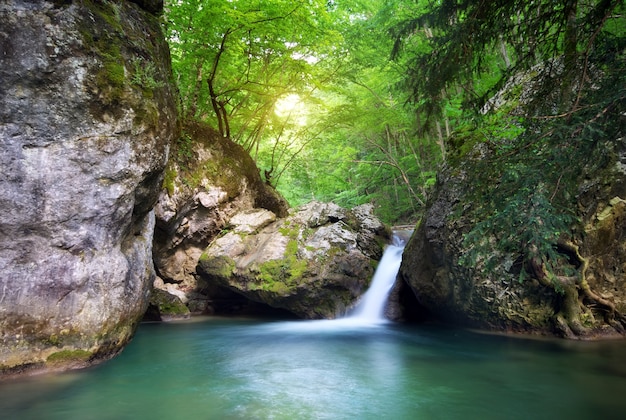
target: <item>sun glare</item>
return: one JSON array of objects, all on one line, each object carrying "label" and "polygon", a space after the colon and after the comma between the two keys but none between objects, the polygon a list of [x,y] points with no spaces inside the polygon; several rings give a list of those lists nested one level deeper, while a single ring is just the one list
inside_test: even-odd
[{"label": "sun glare", "polygon": [[281,98],[276,102],[274,111],[276,115],[282,118],[289,118],[299,125],[306,125],[306,107],[298,94],[290,94]]}]

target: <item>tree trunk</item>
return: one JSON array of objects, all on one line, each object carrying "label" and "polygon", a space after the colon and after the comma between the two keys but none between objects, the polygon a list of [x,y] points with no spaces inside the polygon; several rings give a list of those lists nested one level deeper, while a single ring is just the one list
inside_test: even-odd
[{"label": "tree trunk", "polygon": [[191,93],[191,101],[189,108],[185,114],[188,118],[194,118],[197,111],[198,101],[200,90],[201,90],[203,77],[202,76],[203,60],[199,60],[197,64],[196,73],[196,81],[194,85],[193,91]]}]

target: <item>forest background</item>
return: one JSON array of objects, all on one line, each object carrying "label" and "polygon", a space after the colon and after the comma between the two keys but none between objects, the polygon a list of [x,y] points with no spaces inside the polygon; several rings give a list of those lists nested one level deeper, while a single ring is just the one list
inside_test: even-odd
[{"label": "forest background", "polygon": [[[184,120],[206,121],[222,135],[243,146],[256,162],[266,182],[275,187],[294,206],[314,199],[351,207],[368,202],[374,203],[378,216],[390,224],[414,223],[422,214],[440,168],[463,156],[480,142],[495,150],[484,171],[508,183],[506,200],[522,211],[529,189],[541,184],[536,173],[553,172],[563,200],[567,200],[566,180],[578,177],[571,153],[562,153],[574,135],[585,134],[592,146],[608,135],[601,118],[624,107],[624,1],[524,1],[410,0],[166,0],[165,27],[172,54],[174,74],[181,96],[180,110]],[[523,86],[547,64],[561,69],[528,92]],[[502,197],[495,196],[485,202],[486,216],[496,220]],[[545,216],[548,221],[559,204],[554,190],[549,190]],[[554,230],[571,223],[568,213],[555,211]],[[184,132],[174,152],[183,162],[189,141]],[[520,105],[532,104],[535,115],[520,111]],[[593,148],[575,147],[580,154],[593,155]],[[593,85],[598,74],[609,83]],[[497,156],[519,156],[515,162]],[[488,176],[475,182],[493,182]],[[557,98],[545,93],[559,91]]]}]

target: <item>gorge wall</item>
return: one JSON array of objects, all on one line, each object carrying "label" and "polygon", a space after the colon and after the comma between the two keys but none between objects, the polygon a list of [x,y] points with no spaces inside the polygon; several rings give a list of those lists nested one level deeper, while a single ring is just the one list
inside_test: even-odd
[{"label": "gorge wall", "polygon": [[[456,324],[486,330],[541,335],[554,335],[577,340],[626,336],[626,140],[624,136],[625,114],[615,111],[612,121],[615,133],[601,140],[607,151],[602,166],[592,171],[586,169],[591,163],[582,164],[583,171],[575,182],[573,214],[577,223],[570,235],[561,234],[553,243],[555,265],[560,264],[552,276],[544,276],[532,259],[524,259],[520,254],[525,244],[520,238],[526,230],[516,231],[515,222],[507,218],[509,224],[495,233],[484,233],[484,243],[495,244],[498,238],[509,235],[518,241],[518,249],[493,249],[489,252],[480,251],[470,265],[464,258],[473,251],[464,239],[479,221],[472,216],[471,209],[484,207],[484,202],[473,200],[469,192],[474,185],[479,162],[487,160],[491,153],[484,144],[474,147],[462,160],[450,163],[438,176],[438,182],[425,215],[405,249],[400,274],[403,285],[409,287],[417,300],[416,306],[437,318]],[[495,193],[502,180],[480,187],[484,197]],[[546,225],[539,217],[528,217],[529,222],[541,227]]]},{"label": "gorge wall", "polygon": [[153,209],[161,187],[171,139],[177,131],[175,92],[172,86],[169,51],[156,16],[163,2],[33,1],[9,0],[0,3],[0,138],[2,142],[0,168],[0,373],[10,374],[27,370],[45,370],[84,366],[115,355],[131,337],[148,304],[148,295],[154,277],[152,242],[155,219]]}]

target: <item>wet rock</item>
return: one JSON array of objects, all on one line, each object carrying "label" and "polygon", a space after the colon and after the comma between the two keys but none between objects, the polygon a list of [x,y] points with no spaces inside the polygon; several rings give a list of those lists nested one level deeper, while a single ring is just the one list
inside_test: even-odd
[{"label": "wet rock", "polygon": [[181,299],[179,295],[167,291],[156,287],[152,292],[149,305],[144,319],[148,321],[170,321],[184,319],[188,319],[190,316],[190,310]]}]

